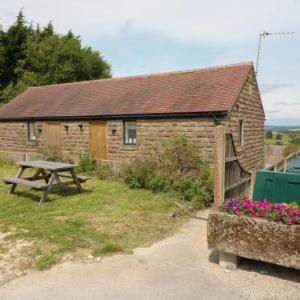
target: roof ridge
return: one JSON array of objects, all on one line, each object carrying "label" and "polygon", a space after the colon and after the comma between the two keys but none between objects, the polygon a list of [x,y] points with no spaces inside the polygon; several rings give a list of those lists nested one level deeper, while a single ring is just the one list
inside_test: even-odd
[{"label": "roof ridge", "polygon": [[92,82],[101,81],[101,82],[106,81],[118,81],[127,79],[140,78],[145,78],[159,76],[167,76],[175,74],[179,74],[190,73],[206,71],[217,69],[222,69],[244,65],[253,66],[253,62],[251,61],[247,61],[249,62],[244,62],[232,64],[228,64],[219,66],[214,66],[202,68],[190,69],[174,71],[145,74],[137,75],[124,76],[118,77],[106,78],[91,80],[80,81],[74,82],[62,83],[46,85],[36,86],[32,86],[28,88],[30,89],[45,88],[50,88],[56,86],[72,85],[87,84]]}]

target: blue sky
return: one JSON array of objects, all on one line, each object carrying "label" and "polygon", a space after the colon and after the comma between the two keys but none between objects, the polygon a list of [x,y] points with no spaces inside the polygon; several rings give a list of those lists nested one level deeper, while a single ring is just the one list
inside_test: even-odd
[{"label": "blue sky", "polygon": [[4,28],[14,21],[19,9],[23,8],[27,19],[44,25],[51,20],[58,32],[65,33],[69,29],[81,36],[84,45],[88,45],[100,51],[112,66],[113,76],[121,76],[186,69],[191,69],[217,65],[236,63],[244,61],[255,61],[257,52],[258,34],[266,30],[270,32],[295,31],[295,35],[279,36],[269,36],[263,41],[258,79],[268,124],[293,124],[300,125],[300,61],[299,57],[300,41],[300,0],[254,0],[250,1],[236,0],[212,0],[208,1],[196,0],[84,0],[38,0],[0,0],[0,23]]}]

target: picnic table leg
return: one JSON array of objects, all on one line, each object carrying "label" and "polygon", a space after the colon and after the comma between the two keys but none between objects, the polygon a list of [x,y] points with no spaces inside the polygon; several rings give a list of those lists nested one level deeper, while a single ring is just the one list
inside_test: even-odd
[{"label": "picnic table leg", "polygon": [[[16,177],[19,178],[21,178],[25,169],[24,167],[21,167],[18,172]],[[15,183],[13,183],[9,191],[9,194],[13,194],[17,186],[17,184]]]},{"label": "picnic table leg", "polygon": [[48,185],[41,198],[39,204],[40,205],[45,201],[46,201],[48,195],[52,188],[52,186],[56,177],[56,174],[54,173],[52,173],[50,179],[48,183]]},{"label": "picnic table leg", "polygon": [[32,181],[38,180],[37,179],[38,177],[42,171],[41,169],[37,169],[35,173],[32,177]]},{"label": "picnic table leg", "polygon": [[76,186],[79,193],[83,192],[82,191],[82,189],[79,181],[74,170],[75,169],[70,169],[70,172],[72,176],[74,182]]}]

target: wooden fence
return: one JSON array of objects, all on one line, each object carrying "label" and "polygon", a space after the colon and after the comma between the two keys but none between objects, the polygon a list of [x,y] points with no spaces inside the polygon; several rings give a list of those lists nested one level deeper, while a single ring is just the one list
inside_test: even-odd
[{"label": "wooden fence", "polygon": [[272,165],[267,168],[266,169],[266,170],[278,172],[286,172],[288,169],[288,162],[296,156],[299,156],[300,154],[300,150],[297,150],[299,151],[293,153],[286,157],[276,162]]},{"label": "wooden fence", "polygon": [[253,178],[252,174],[244,170],[241,166],[238,159],[233,141],[231,134],[226,134],[225,129],[223,125],[217,125],[215,132],[215,150],[214,173],[214,206],[217,207],[221,206],[225,198],[235,197],[240,198],[245,198],[251,196],[252,187],[253,183]]}]

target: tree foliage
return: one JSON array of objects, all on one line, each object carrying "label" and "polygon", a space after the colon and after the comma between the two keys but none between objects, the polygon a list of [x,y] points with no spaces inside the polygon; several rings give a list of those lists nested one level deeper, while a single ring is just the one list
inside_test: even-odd
[{"label": "tree foliage", "polygon": [[7,30],[0,30],[0,102],[6,102],[13,98],[29,86],[34,86],[88,80],[111,77],[111,72],[110,65],[103,59],[98,51],[94,51],[89,47],[83,47],[79,37],[74,35],[71,30],[65,35],[61,35],[56,33],[51,22],[45,27],[41,29],[39,25],[34,28],[32,24],[27,24],[22,11],[20,11],[15,23],[10,26]]},{"label": "tree foliage", "polygon": [[273,138],[273,134],[272,130],[268,130],[266,133],[266,138],[272,139]]}]

